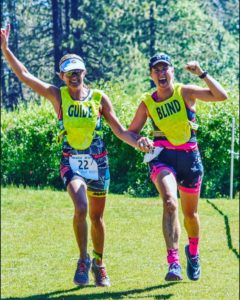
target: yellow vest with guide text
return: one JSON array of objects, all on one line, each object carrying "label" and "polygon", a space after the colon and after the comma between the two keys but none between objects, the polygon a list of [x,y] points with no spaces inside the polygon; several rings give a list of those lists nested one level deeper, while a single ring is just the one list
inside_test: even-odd
[{"label": "yellow vest with guide text", "polygon": [[142,100],[147,107],[149,113],[155,124],[161,132],[162,132],[169,142],[176,146],[181,145],[189,141],[191,134],[191,127],[188,118],[185,103],[182,97],[181,91],[182,85],[180,84],[174,84],[174,90],[173,95],[169,98],[163,101],[159,102],[154,101],[154,100],[150,94],[144,94]]},{"label": "yellow vest with guide text", "polygon": [[62,102],[63,124],[66,138],[69,145],[75,149],[79,150],[83,150],[88,148],[91,144],[93,139],[99,113],[99,107],[101,102],[102,96],[101,91],[97,90],[93,90],[92,97],[84,101],[73,100],[70,95],[67,87],[60,87]]}]

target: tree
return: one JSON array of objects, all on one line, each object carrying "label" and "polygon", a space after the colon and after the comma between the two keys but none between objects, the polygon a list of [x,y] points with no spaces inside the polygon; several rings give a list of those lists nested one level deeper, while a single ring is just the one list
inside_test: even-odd
[{"label": "tree", "polygon": [[[59,70],[59,62],[62,56],[62,43],[63,37],[62,39],[63,33],[62,21],[61,6],[61,2],[57,0],[53,0],[51,1],[52,5],[52,21],[53,29],[52,34],[54,49],[54,70],[56,74]],[[56,85],[60,85],[60,77],[59,79],[58,77],[54,80]]]}]

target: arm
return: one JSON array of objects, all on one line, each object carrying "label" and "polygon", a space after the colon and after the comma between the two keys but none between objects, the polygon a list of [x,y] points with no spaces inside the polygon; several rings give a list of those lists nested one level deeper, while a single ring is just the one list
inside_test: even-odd
[{"label": "arm", "polygon": [[58,113],[60,104],[59,97],[59,89],[56,87],[40,80],[30,73],[26,68],[15,56],[11,51],[8,46],[8,42],[10,31],[10,24],[8,24],[6,29],[1,29],[1,49],[4,56],[6,60],[16,75],[19,79],[21,81],[27,85],[37,93],[42,96],[50,100],[56,112]]},{"label": "arm", "polygon": [[128,129],[128,130],[137,134],[139,134],[143,127],[146,122],[148,115],[147,109],[144,103],[145,102],[141,102],[132,121]]},{"label": "arm", "polygon": [[[136,134],[139,134],[147,120],[148,116],[148,111],[146,105],[143,103],[145,102],[141,102],[131,123],[128,129],[128,131],[133,132]],[[153,148],[153,143],[146,138],[144,137],[140,137],[137,142],[138,142],[138,146],[140,149],[140,150],[144,151],[145,147],[147,147],[151,149]]]},{"label": "arm", "polygon": [[[117,137],[133,147],[139,147],[138,142],[141,137],[138,133],[131,131],[126,130],[121,124],[118,119],[115,113],[111,103],[109,99],[106,95],[103,95],[101,105],[102,105],[101,112],[114,133]],[[141,151],[148,152],[149,150],[150,144],[148,140],[149,139],[144,138],[145,140],[145,147],[141,147]]]},{"label": "arm", "polygon": [[[209,88],[203,88],[193,85],[187,85],[182,88],[183,97],[187,102],[191,102],[188,104],[194,104],[197,98],[198,99],[205,101],[212,101],[214,102],[227,100],[228,96],[226,92],[219,82],[218,82],[212,77],[208,74],[203,79]],[[189,62],[185,67],[186,70],[197,76],[199,76],[204,73],[198,62],[194,62]]]}]

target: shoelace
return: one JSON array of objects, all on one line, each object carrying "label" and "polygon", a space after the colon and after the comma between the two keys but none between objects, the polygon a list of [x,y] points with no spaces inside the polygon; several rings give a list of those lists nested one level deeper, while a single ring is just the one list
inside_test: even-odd
[{"label": "shoelace", "polygon": [[107,275],[105,267],[98,267],[99,269],[99,274],[101,278],[106,278],[107,276]]},{"label": "shoelace", "polygon": [[198,255],[194,257],[191,257],[191,262],[194,267],[197,267],[199,263],[199,256]]},{"label": "shoelace", "polygon": [[175,263],[174,263],[172,264],[171,264],[170,268],[173,269],[179,269],[179,265]]},{"label": "shoelace", "polygon": [[82,261],[81,260],[78,264],[78,269],[80,274],[83,273],[85,273],[87,268],[85,263]]}]

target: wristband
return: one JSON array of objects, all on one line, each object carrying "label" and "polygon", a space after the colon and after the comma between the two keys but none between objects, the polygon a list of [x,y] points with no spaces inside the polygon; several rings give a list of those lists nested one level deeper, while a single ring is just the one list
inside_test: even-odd
[{"label": "wristband", "polygon": [[205,71],[198,77],[201,79],[203,79],[207,76],[208,72],[206,71]]}]

